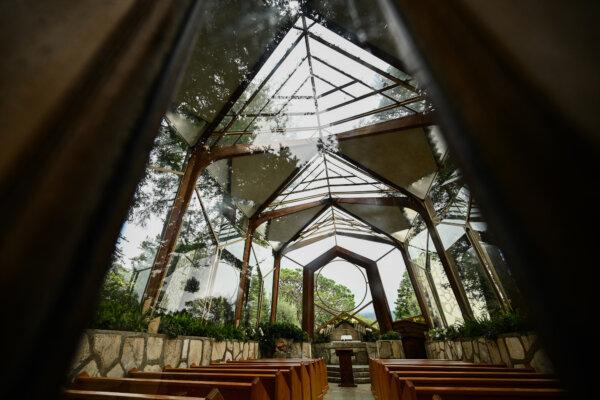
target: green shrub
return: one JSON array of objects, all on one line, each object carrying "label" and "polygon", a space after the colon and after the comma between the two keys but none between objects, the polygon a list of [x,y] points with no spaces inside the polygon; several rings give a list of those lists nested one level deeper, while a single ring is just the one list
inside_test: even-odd
[{"label": "green shrub", "polygon": [[112,269],[107,275],[101,291],[99,305],[94,319],[90,327],[94,329],[119,330],[127,331],[144,332],[147,330],[148,320],[148,313],[142,313],[138,298],[130,292],[125,282],[123,274],[117,269]]},{"label": "green shrub", "polygon": [[499,335],[509,333],[519,333],[528,331],[531,328],[518,312],[508,312],[503,314],[495,315],[490,319],[468,320],[461,324],[454,325],[444,329],[439,328],[430,330],[427,335],[433,340],[455,340],[463,338],[470,338],[483,337],[491,339],[496,339]]},{"label": "green shrub", "polygon": [[400,340],[401,338],[400,334],[398,332],[394,331],[388,331],[380,336],[379,340]]},{"label": "green shrub", "polygon": [[331,341],[331,337],[329,334],[323,333],[318,333],[314,336],[313,341],[313,343],[327,343]]},{"label": "green shrub", "polygon": [[203,320],[194,316],[184,309],[183,311],[172,313],[162,314],[158,331],[172,338],[179,336],[192,336],[211,337],[218,341],[229,339],[244,341],[248,340],[248,335],[243,329],[237,328],[230,324],[219,324],[214,322]]},{"label": "green shrub", "polygon": [[295,342],[309,341],[308,334],[294,324],[288,323],[277,323],[273,324],[267,323],[262,323],[259,328],[258,338],[261,354],[266,357],[272,357],[276,345],[275,340],[280,338],[291,339]]},{"label": "green shrub", "polygon": [[362,336],[362,341],[367,342],[374,342],[378,340],[379,340],[379,334],[371,330],[367,330]]}]

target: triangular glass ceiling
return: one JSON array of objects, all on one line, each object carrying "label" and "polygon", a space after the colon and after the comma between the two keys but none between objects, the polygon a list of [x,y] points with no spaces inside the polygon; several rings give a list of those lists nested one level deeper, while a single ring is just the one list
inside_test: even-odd
[{"label": "triangular glass ceiling", "polygon": [[247,143],[262,145],[275,145],[283,139],[321,139],[332,134],[371,124],[425,111],[425,102],[413,79],[405,73],[383,61],[307,17],[301,16],[280,43],[210,136],[209,145],[221,145]]},{"label": "triangular glass ceiling", "polygon": [[317,155],[289,182],[266,208],[263,215],[270,214],[277,216],[269,221],[264,232],[266,238],[277,248],[291,241],[301,242],[306,239],[310,243],[338,235],[343,235],[364,240],[394,242],[385,235],[390,235],[397,239],[402,239],[398,235],[409,228],[413,213],[390,200],[406,200],[405,195],[372,177],[348,160],[337,154],[325,151]]},{"label": "triangular glass ceiling", "polygon": [[265,208],[266,212],[313,202],[317,202],[327,198],[362,197],[403,196],[395,189],[388,186],[377,180],[358,168],[349,161],[331,152],[323,151],[321,154],[317,154],[271,203]]},{"label": "triangular glass ceiling", "polygon": [[300,248],[315,242],[329,238],[333,238],[333,244],[337,244],[337,236],[345,236],[359,239],[387,243],[392,245],[392,241],[384,235],[377,232],[368,225],[341,209],[335,206],[330,206],[322,212],[307,226],[302,231],[294,241],[290,245],[286,247],[286,251],[292,251]]}]

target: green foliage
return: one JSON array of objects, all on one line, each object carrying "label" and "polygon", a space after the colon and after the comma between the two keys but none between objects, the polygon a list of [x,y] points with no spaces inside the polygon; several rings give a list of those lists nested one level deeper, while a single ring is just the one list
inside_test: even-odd
[{"label": "green foliage", "polygon": [[397,293],[397,297],[395,304],[394,314],[396,319],[402,319],[422,314],[421,313],[418,302],[407,271],[404,271]]},{"label": "green foliage", "polygon": [[165,314],[161,315],[161,320],[159,328],[159,333],[163,333],[172,338],[179,336],[190,336],[211,337],[218,341],[229,339],[244,341],[248,340],[248,336],[245,331],[230,324],[219,324],[214,322],[201,319],[184,310],[178,312]]},{"label": "green foliage", "polygon": [[[501,307],[495,295],[492,287],[484,273],[483,268],[478,259],[467,237],[463,236],[460,240],[456,241],[448,250],[449,255],[454,259],[458,270],[460,279],[467,293],[471,299],[472,305],[481,305],[493,316],[502,313]],[[444,288],[449,288],[449,284],[444,284]]]},{"label": "green foliage", "polygon": [[379,340],[400,340],[401,338],[400,334],[398,332],[394,331],[388,331],[380,336]]},{"label": "green foliage", "polygon": [[148,315],[142,313],[140,304],[136,296],[132,294],[126,282],[123,269],[119,267],[113,267],[107,275],[101,291],[99,304],[96,315],[90,327],[96,329],[118,330],[142,332],[146,331],[148,322]]},{"label": "green foliage", "polygon": [[218,322],[224,324],[233,323],[234,319],[234,312],[232,304],[223,295],[218,297],[205,297],[188,302],[186,302],[186,308],[193,317],[213,322]]},{"label": "green foliage", "polygon": [[496,339],[499,335],[507,333],[520,333],[528,331],[530,327],[522,316],[517,312],[509,312],[493,316],[491,319],[468,320],[461,324],[451,326],[445,329],[437,328],[429,331],[428,336],[433,340],[455,340],[463,338],[470,338],[483,337],[491,339]]},{"label": "green foliage", "polygon": [[[302,303],[301,297],[302,289],[302,270],[282,268],[280,272],[280,282],[279,293],[278,314],[283,302],[287,303],[285,318],[291,317],[290,312],[292,308],[296,315],[292,321],[287,321],[299,326],[301,319],[301,307],[294,306]],[[326,307],[334,307],[341,310],[347,310],[355,307],[355,301],[354,296],[349,288],[319,274],[315,284],[318,291],[318,296],[315,296],[315,301],[318,305],[324,302]],[[319,326],[326,322],[331,318],[331,314],[317,307],[315,309],[315,326]]]},{"label": "green foliage", "polygon": [[277,306],[277,310],[276,319],[278,322],[285,323],[293,324],[300,327],[300,322],[297,315],[297,307],[293,304],[291,304],[283,299],[279,299]]},{"label": "green foliage", "polygon": [[258,338],[261,354],[266,357],[271,357],[274,351],[276,343],[275,340],[280,338],[287,339],[291,339],[296,342],[308,341],[308,334],[300,329],[298,326],[288,323],[276,323],[274,324],[264,323],[260,325]]},{"label": "green foliage", "polygon": [[249,287],[247,301],[245,307],[244,324],[247,326],[256,326],[258,314],[258,310],[259,302],[261,305],[260,315],[261,321],[258,322],[267,322],[269,318],[271,300],[268,296],[264,286],[264,282],[260,268],[256,268],[256,272],[251,276]]},{"label": "green foliage", "polygon": [[[172,173],[163,173],[148,169],[142,180],[138,186],[135,193],[133,203],[129,211],[129,221],[145,225],[152,215],[163,215],[171,205],[179,183],[179,177]],[[148,165],[154,167],[163,168],[167,170],[181,171],[184,165],[188,146],[168,124],[163,120],[159,129],[159,133],[155,141]]]},{"label": "green foliage", "polygon": [[371,330],[367,330],[362,336],[362,341],[367,342],[374,342],[378,340],[379,340],[380,334]]},{"label": "green foliage", "polygon": [[316,334],[315,334],[312,341],[314,343],[327,343],[331,341],[331,337],[330,334],[320,332]]}]

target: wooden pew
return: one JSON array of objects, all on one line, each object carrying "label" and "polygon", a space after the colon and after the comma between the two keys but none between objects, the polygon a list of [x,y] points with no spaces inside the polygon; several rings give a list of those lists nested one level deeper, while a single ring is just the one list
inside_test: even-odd
[{"label": "wooden pew", "polygon": [[281,371],[276,370],[272,373],[257,373],[256,371],[249,373],[225,373],[217,371],[207,372],[146,372],[131,370],[128,376],[132,378],[180,380],[205,381],[242,382],[251,382],[256,378],[260,379],[271,400],[291,400],[290,390],[285,380]]},{"label": "wooden pew", "polygon": [[290,400],[302,400],[302,388],[299,375],[295,369],[253,369],[251,365],[248,366],[240,367],[235,366],[231,368],[214,368],[210,366],[187,368],[174,368],[167,366],[163,368],[163,372],[169,372],[208,373],[218,373],[223,375],[230,374],[273,374],[280,373],[282,376],[290,392]]},{"label": "wooden pew", "polygon": [[497,387],[493,388],[481,387],[416,387],[410,381],[406,383],[400,399],[403,400],[429,400],[433,399],[440,400],[462,400],[466,399],[479,400],[483,399],[488,400],[505,400],[530,399],[565,398],[566,394],[563,390],[554,388],[517,388]]},{"label": "wooden pew", "polygon": [[78,376],[73,382],[69,388],[70,389],[117,392],[125,393],[129,392],[134,393],[205,397],[214,389],[218,389],[225,400],[269,400],[269,396],[258,377],[251,382],[196,381],[128,378],[113,378]]},{"label": "wooden pew", "polygon": [[406,384],[410,382],[416,387],[477,387],[498,388],[502,387],[515,388],[560,388],[560,384],[558,380],[554,379],[515,379],[493,378],[467,378],[461,377],[457,378],[423,377],[400,377],[394,372],[389,393],[389,399],[400,399]]},{"label": "wooden pew", "polygon": [[[307,366],[307,363],[303,362],[281,362],[277,363],[273,362],[259,362],[263,360],[258,360],[255,362],[246,362],[242,363],[234,362],[222,364],[210,364],[210,367],[217,368],[231,368],[240,367],[247,368],[251,365],[255,369],[295,369],[299,377],[300,383],[300,392],[301,390],[303,400],[317,400],[312,398],[311,385],[310,377]],[[196,368],[193,365],[192,368]]]},{"label": "wooden pew", "polygon": [[369,365],[372,382],[371,388],[375,397],[379,399],[385,399],[390,397],[390,389],[392,385],[391,372],[397,372],[399,376],[408,376],[414,373],[437,372],[451,372],[462,373],[479,372],[525,374],[534,373],[533,369],[520,369],[508,368],[502,365],[491,365],[468,363],[461,361],[435,360],[425,360],[421,359],[415,360],[389,360],[369,359]]},{"label": "wooden pew", "polygon": [[[382,366],[379,373],[379,378],[384,396],[386,395],[391,384],[390,372],[397,372],[401,376],[409,375],[413,372],[417,371],[446,372],[493,372],[497,373],[508,372],[514,372],[517,370],[513,368],[481,365],[474,364],[470,365],[390,365]],[[518,369],[518,373],[525,374],[534,373],[534,370],[529,368]]]},{"label": "wooden pew", "polygon": [[129,393],[112,392],[102,391],[89,391],[68,389],[63,391],[63,399],[76,400],[223,400],[223,398],[217,389],[213,389],[205,398],[199,397],[176,396],[151,394]]},{"label": "wooden pew", "polygon": [[[320,387],[320,392],[319,397],[325,394],[329,388],[327,380],[327,371],[325,361],[321,358],[317,359],[297,358],[274,358],[270,359],[248,360],[228,361],[227,364],[241,365],[270,364],[303,363],[307,366],[308,372],[311,377],[311,381],[315,381]],[[311,375],[311,370],[310,365],[312,364],[314,371]],[[316,388],[311,390],[311,392],[314,390],[315,394],[317,394]]]}]

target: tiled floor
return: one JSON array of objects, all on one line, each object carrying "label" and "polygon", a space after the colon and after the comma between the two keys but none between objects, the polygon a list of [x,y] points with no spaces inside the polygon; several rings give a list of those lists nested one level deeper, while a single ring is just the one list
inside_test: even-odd
[{"label": "tiled floor", "polygon": [[371,391],[370,384],[360,384],[355,387],[351,388],[345,387],[340,387],[335,383],[329,383],[329,390],[325,396],[324,395],[324,400],[372,400],[373,398]]}]

